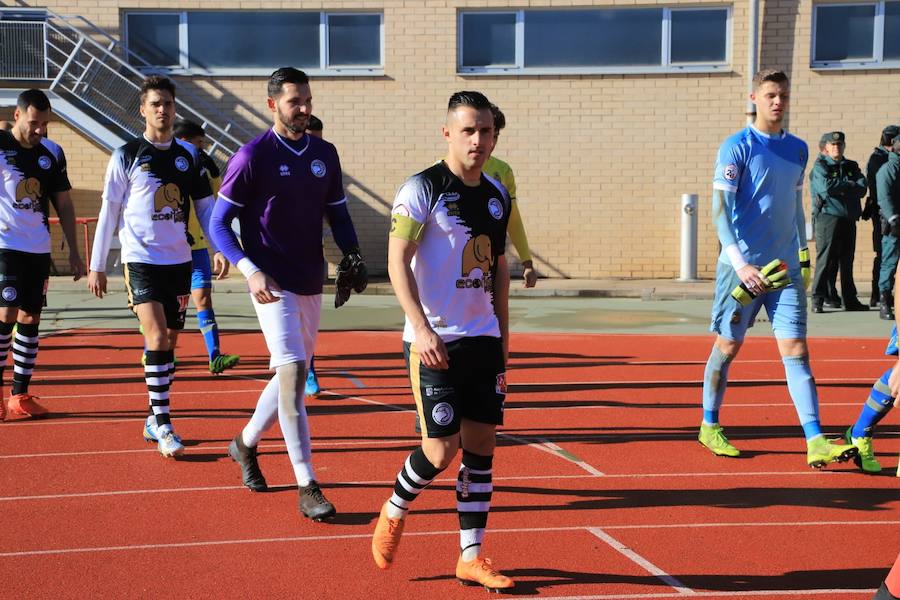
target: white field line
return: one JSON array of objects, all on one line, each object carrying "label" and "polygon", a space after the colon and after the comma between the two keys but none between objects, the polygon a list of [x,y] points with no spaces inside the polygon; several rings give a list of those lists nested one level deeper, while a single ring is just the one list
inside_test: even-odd
[{"label": "white field line", "polygon": [[[73,498],[91,498],[95,497],[174,493],[185,493],[243,489],[243,486],[207,486],[202,487],[168,488],[121,490],[14,496],[0,496],[0,502],[44,500],[61,500]],[[743,479],[750,477],[770,477],[775,476],[796,477],[822,476],[837,477],[857,474],[849,471],[840,472],[797,471],[799,472],[771,472],[749,473],[732,472],[714,473],[683,473],[679,474],[663,473],[650,474],[634,473],[615,475],[602,475],[603,479],[627,480],[632,479],[665,478],[736,477]],[[500,476],[492,478],[495,482],[504,481],[531,481],[593,479],[597,476],[585,474],[583,475],[554,475]],[[395,480],[340,481],[340,485],[357,486],[391,486]],[[434,481],[439,484],[454,484],[457,479],[438,479]],[[286,483],[269,487],[292,487],[296,484]]]},{"label": "white field line", "polygon": [[599,528],[593,527],[589,527],[588,531],[627,558],[641,567],[649,573],[675,589],[680,595],[693,595],[694,591],[674,577],[670,575],[633,550],[622,543]]},{"label": "white field line", "polygon": [[[143,550],[154,550],[168,548],[187,548],[234,545],[347,540],[354,539],[371,539],[371,532],[355,534],[298,536],[181,542],[90,547],[46,549],[0,552],[0,558],[27,556]],[[647,525],[613,525],[596,527],[605,531],[614,530],[687,529],[717,527],[804,527],[808,526],[831,527],[838,525],[855,526],[900,526],[900,521],[815,521],[813,522],[792,522],[694,523]],[[591,526],[570,526],[531,528],[491,528],[491,535],[524,533],[531,534],[554,532],[590,532]],[[426,532],[406,532],[403,537],[459,536],[459,530]],[[676,597],[684,597],[681,593]]]}]

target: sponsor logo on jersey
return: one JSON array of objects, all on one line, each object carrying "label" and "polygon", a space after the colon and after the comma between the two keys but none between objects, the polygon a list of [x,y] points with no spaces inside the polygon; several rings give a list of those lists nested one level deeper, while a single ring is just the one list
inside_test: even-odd
[{"label": "sponsor logo on jersey", "polygon": [[175,168],[182,172],[186,172],[189,168],[189,164],[188,160],[184,157],[179,156],[175,160]]},{"label": "sponsor logo on jersey", "polygon": [[446,213],[448,217],[461,217],[461,212],[459,206],[457,202],[446,202],[445,205]]},{"label": "sponsor logo on jersey", "polygon": [[453,391],[453,388],[449,387],[438,386],[434,386],[428,385],[425,389],[426,396],[430,397],[435,396],[439,396]]},{"label": "sponsor logo on jersey", "polygon": [[494,219],[499,220],[503,217],[504,213],[503,205],[500,200],[495,198],[491,198],[488,203],[488,210],[490,214]]},{"label": "sponsor logo on jersey", "polygon": [[157,189],[154,195],[154,209],[157,213],[163,210],[167,206],[173,210],[180,208],[183,203],[181,192],[179,187],[173,183],[166,183]]},{"label": "sponsor logo on jersey", "polygon": [[[490,270],[494,262],[490,237],[484,233],[469,240],[463,249],[462,260],[461,278],[457,279],[456,284],[457,289],[475,288],[473,289],[484,288],[485,292],[490,292],[493,288],[493,282]],[[481,278],[473,278],[469,277],[476,268],[480,269],[482,274]]]},{"label": "sponsor logo on jersey", "polygon": [[48,156],[41,156],[38,160],[38,164],[42,169],[47,170],[51,168],[52,162]]},{"label": "sponsor logo on jersey", "polygon": [[16,288],[9,286],[11,287],[5,287],[0,294],[5,301],[9,302],[14,301],[17,297],[17,292]]},{"label": "sponsor logo on jersey", "polygon": [[454,413],[452,406],[446,402],[439,402],[432,410],[432,417],[435,423],[442,426],[447,425],[453,421]]},{"label": "sponsor logo on jersey", "polygon": [[456,192],[447,192],[441,194],[438,198],[438,202],[444,201],[444,203],[457,202],[460,198],[460,194]]},{"label": "sponsor logo on jersey", "polygon": [[279,166],[279,173],[281,177],[289,176],[291,175],[290,170],[290,169],[287,164],[283,164]]},{"label": "sponsor logo on jersey", "polygon": [[326,167],[324,162],[318,159],[314,159],[311,164],[310,167],[312,174],[318,178],[324,177],[326,173]]},{"label": "sponsor logo on jersey", "polygon": [[41,195],[41,182],[36,178],[31,177],[24,179],[18,183],[16,187],[15,198],[13,205],[14,208],[26,210],[32,210],[35,206],[35,202]]},{"label": "sponsor logo on jersey", "polygon": [[737,165],[732,163],[725,166],[723,173],[724,178],[729,181],[733,181],[737,179],[738,171]]}]

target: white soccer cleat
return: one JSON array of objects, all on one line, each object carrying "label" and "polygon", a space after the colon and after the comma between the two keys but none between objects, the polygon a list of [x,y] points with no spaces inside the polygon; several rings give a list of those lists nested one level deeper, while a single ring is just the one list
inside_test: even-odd
[{"label": "white soccer cleat", "polygon": [[183,454],[185,450],[184,446],[179,438],[173,431],[169,430],[161,434],[158,439],[158,450],[163,457],[170,458],[174,458]]}]

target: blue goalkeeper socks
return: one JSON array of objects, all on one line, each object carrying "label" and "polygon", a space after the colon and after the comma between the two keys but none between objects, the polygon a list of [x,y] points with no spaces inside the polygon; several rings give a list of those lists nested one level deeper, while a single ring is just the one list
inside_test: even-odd
[{"label": "blue goalkeeper socks", "polygon": [[198,323],[208,352],[209,360],[212,360],[220,354],[219,345],[219,334],[214,312],[212,309],[197,312]]},{"label": "blue goalkeeper socks", "polygon": [[788,388],[805,435],[807,440],[822,434],[819,417],[817,394],[813,377],[810,369],[808,356],[786,356],[781,358],[784,365]]},{"label": "blue goalkeeper socks", "polygon": [[705,368],[703,384],[703,420],[708,424],[718,424],[719,410],[722,404],[727,385],[727,375],[733,357],[726,356],[714,345]]},{"label": "blue goalkeeper socks", "polygon": [[894,407],[895,399],[890,395],[889,380],[893,368],[886,371],[875,383],[851,432],[852,438],[867,437],[872,437],[875,427],[886,414]]}]

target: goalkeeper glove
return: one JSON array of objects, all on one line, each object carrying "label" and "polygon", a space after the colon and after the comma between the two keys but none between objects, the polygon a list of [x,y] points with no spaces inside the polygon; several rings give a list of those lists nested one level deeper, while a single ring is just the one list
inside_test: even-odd
[{"label": "goalkeeper glove", "polygon": [[[779,259],[775,259],[763,267],[759,272],[764,280],[765,293],[784,288],[791,283],[787,265]],[[751,292],[743,282],[732,290],[731,296],[738,302],[743,305],[748,305],[757,297],[757,293]]]},{"label": "goalkeeper glove", "polygon": [[357,248],[345,255],[337,267],[335,284],[336,288],[334,304],[335,308],[342,306],[350,297],[352,290],[361,293],[366,289],[368,281],[368,274],[366,265]]},{"label": "goalkeeper glove", "polygon": [[809,288],[812,273],[811,268],[810,257],[808,248],[803,248],[799,250],[799,259],[801,272],[804,288],[805,290]]}]

